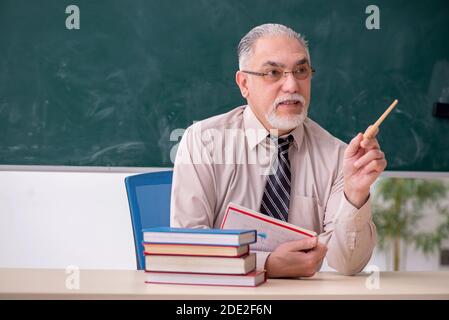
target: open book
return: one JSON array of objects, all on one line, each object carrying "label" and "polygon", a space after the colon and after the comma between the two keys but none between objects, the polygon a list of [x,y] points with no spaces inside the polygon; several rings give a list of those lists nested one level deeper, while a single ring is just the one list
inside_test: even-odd
[{"label": "open book", "polygon": [[250,245],[251,250],[268,251],[273,251],[281,244],[290,241],[299,240],[308,237],[314,237],[318,235],[315,232],[304,229],[297,226],[271,217],[238,205],[233,203],[229,203],[221,227],[223,229],[257,229],[257,242]]}]

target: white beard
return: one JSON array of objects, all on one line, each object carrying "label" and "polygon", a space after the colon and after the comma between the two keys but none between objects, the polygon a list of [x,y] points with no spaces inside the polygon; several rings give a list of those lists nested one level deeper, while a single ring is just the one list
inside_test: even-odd
[{"label": "white beard", "polygon": [[301,125],[305,120],[307,116],[307,112],[301,112],[301,114],[294,115],[290,116],[278,116],[274,110],[265,116],[270,125],[274,128],[279,130],[286,131],[291,130]]},{"label": "white beard", "polygon": [[[301,95],[296,94],[288,96],[284,96],[277,99],[275,101],[267,114],[265,114],[266,119],[271,126],[275,129],[286,131],[291,130],[299,126],[304,122],[307,117],[308,105],[305,104],[305,98]],[[281,101],[290,100],[295,99],[300,100],[303,107],[303,111],[299,114],[284,116],[280,116],[276,113],[276,109],[278,105]]]}]

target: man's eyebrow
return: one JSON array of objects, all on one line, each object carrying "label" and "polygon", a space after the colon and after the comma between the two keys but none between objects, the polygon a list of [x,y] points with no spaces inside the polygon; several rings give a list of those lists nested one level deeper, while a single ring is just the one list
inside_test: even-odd
[{"label": "man's eyebrow", "polygon": [[267,66],[280,67],[285,68],[285,64],[272,61],[267,61],[261,66]]},{"label": "man's eyebrow", "polygon": [[[271,61],[267,61],[261,65],[263,66],[261,67],[268,66],[278,67],[285,68],[286,66],[286,65],[282,63],[278,62]],[[295,66],[304,64],[309,63],[308,59],[307,58],[303,58],[299,60],[295,63]]]},{"label": "man's eyebrow", "polygon": [[308,59],[307,58],[303,58],[299,60],[298,60],[295,65],[300,65],[304,64],[309,63]]}]

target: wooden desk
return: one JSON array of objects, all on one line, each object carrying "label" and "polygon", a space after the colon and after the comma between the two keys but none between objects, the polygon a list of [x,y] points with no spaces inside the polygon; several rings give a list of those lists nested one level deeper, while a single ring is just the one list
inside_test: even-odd
[{"label": "wooden desk", "polygon": [[144,284],[144,273],[140,271],[100,270],[80,270],[80,290],[70,290],[66,288],[66,280],[69,276],[64,270],[52,269],[0,269],[0,299],[176,299],[204,300],[211,299],[243,299],[256,300],[263,299],[283,300],[292,299],[449,299],[449,271],[433,272],[382,272],[379,276],[380,289],[368,289],[366,285],[367,279],[373,275],[367,274],[362,274],[352,277],[343,276],[327,272],[318,274],[311,278],[298,280],[290,279],[269,279],[267,283],[255,288],[217,287],[205,286]]}]

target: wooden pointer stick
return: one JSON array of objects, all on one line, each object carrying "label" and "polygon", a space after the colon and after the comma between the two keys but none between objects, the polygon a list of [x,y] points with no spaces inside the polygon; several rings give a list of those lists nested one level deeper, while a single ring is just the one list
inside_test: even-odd
[{"label": "wooden pointer stick", "polygon": [[394,108],[398,103],[398,101],[396,98],[391,105],[388,108],[382,115],[375,123],[374,125],[367,129],[363,136],[364,139],[368,139],[373,137],[376,130],[380,125],[383,121]]}]

